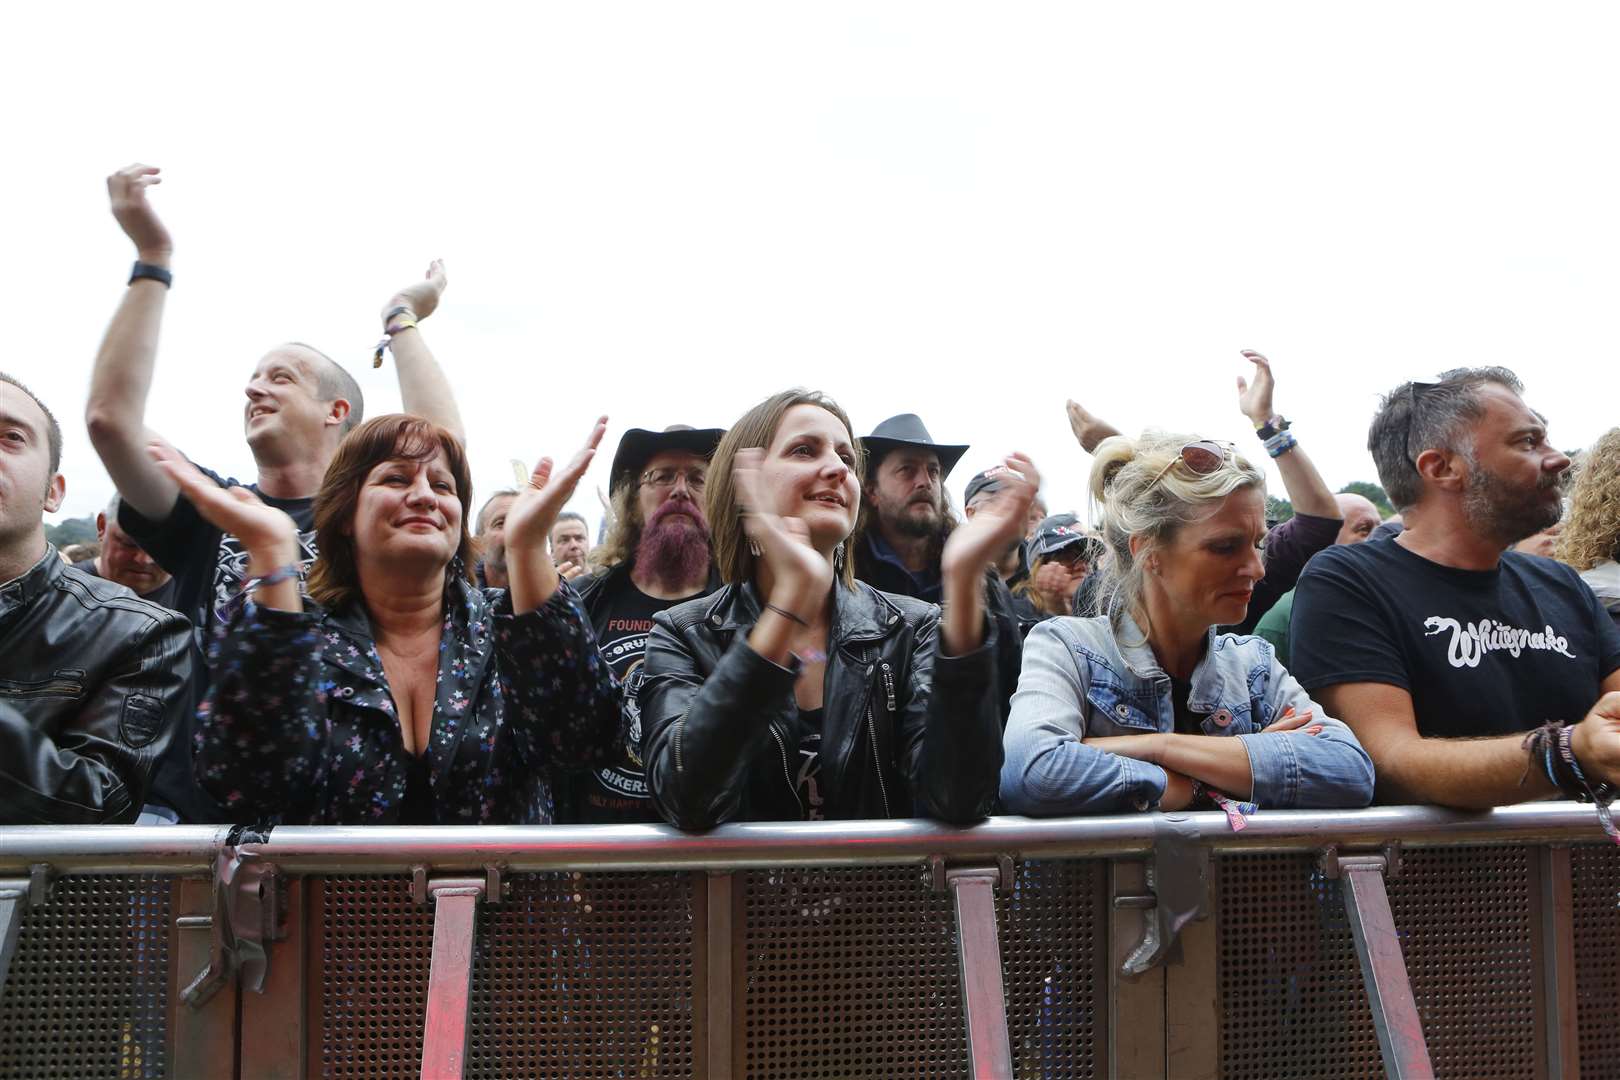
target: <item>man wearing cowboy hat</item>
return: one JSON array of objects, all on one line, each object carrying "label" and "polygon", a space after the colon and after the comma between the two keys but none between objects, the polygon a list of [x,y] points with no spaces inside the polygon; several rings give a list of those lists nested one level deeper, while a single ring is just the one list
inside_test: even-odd
[{"label": "man wearing cowboy hat", "polygon": [[[946,539],[957,523],[945,497],[944,480],[969,446],[936,443],[917,414],[901,414],[882,421],[862,442],[868,456],[862,494],[862,518],[858,535],[852,546],[856,577],[879,590],[937,603],[942,599],[941,556]],[[986,571],[986,607],[995,630],[1003,723],[1011,696],[1016,687],[1021,660],[1021,639],[1012,599],[995,566]]]},{"label": "man wearing cowboy hat", "polygon": [[556,820],[561,823],[627,823],[660,821],[651,804],[640,757],[639,689],[645,642],[655,614],[678,603],[708,593],[718,585],[710,549],[710,532],[703,505],[708,461],[724,430],[673,425],[661,432],[630,428],[619,442],[609,473],[610,518],[603,541],[588,557],[595,573],[570,581],[594,626],[603,658],[625,688],[626,738],[614,762],[588,773],[559,777]]}]

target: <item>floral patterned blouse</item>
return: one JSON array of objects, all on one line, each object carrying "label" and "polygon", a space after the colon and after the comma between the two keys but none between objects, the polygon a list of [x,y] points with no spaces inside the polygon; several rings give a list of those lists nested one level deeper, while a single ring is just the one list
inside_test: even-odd
[{"label": "floral patterned blouse", "polygon": [[[399,822],[411,759],[403,743],[395,706],[364,608],[357,604],[325,613],[306,600],[306,611],[293,613],[245,603],[225,622],[209,649],[213,683],[199,713],[194,766],[202,786],[219,800],[233,823],[386,825]],[[620,689],[600,655],[589,620],[566,584],[535,611],[515,616],[505,590],[478,591],[452,573],[447,584],[433,715],[426,752],[434,818],[438,824],[549,824],[554,816],[548,769],[593,767],[608,762],[621,734]]]}]

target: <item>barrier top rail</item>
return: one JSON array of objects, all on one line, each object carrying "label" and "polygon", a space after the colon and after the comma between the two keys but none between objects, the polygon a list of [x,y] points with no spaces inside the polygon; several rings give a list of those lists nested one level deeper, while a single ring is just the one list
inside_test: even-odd
[{"label": "barrier top rail", "polygon": [[[725,870],[793,866],[834,866],[917,863],[935,855],[954,860],[1010,855],[1032,858],[1097,858],[1146,854],[1165,836],[1217,850],[1271,853],[1320,850],[1330,844],[1372,847],[1397,842],[1409,847],[1604,841],[1591,807],[1571,802],[1539,802],[1474,813],[1409,805],[1338,811],[1267,811],[1251,817],[1245,830],[1235,833],[1219,812],[1145,814],[1045,819],[998,817],[965,829],[919,819],[735,824],[696,834],[663,826],[275,827],[266,840],[239,843],[237,855],[268,860],[287,873],[395,873],[421,866],[437,870],[475,870],[491,864],[519,873],[562,869],[598,871]],[[47,863],[58,873],[207,873],[233,832],[227,826],[22,826],[0,828],[0,874],[26,874],[32,864]]]}]

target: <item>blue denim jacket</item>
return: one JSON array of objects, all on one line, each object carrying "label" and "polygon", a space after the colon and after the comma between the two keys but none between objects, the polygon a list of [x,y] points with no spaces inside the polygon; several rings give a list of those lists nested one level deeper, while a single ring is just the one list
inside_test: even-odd
[{"label": "blue denim jacket", "polygon": [[[1127,615],[1117,636],[1105,618],[1054,618],[1035,625],[1026,639],[1021,673],[1006,732],[1000,795],[1008,812],[1039,816],[1154,809],[1165,791],[1166,773],[1160,766],[1088,747],[1084,738],[1174,731],[1171,683],[1135,623]],[[1221,634],[1211,627],[1206,653],[1192,672],[1189,707],[1204,715],[1204,734],[1238,736],[1249,755],[1255,804],[1276,808],[1345,808],[1366,806],[1373,796],[1374,772],[1370,758],[1345,724],[1328,717],[1276,659],[1272,645],[1258,637]],[[1299,713],[1310,708],[1323,731],[1314,737],[1301,731],[1259,733],[1291,706]]]}]

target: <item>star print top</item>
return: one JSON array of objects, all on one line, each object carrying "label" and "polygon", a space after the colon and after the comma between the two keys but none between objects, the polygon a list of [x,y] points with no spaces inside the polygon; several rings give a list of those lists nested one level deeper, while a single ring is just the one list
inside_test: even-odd
[{"label": "star print top", "polygon": [[[295,613],[244,603],[222,624],[210,647],[213,683],[199,713],[194,766],[202,786],[217,798],[234,824],[400,824],[411,762],[402,740],[395,706],[364,608],[358,604],[327,613],[306,600],[306,611]],[[621,735],[620,689],[600,655],[590,623],[566,583],[536,610],[515,616],[506,590],[478,590],[449,574],[433,714],[425,753],[433,824],[549,824],[554,817],[547,767],[588,768],[607,763]]]}]

